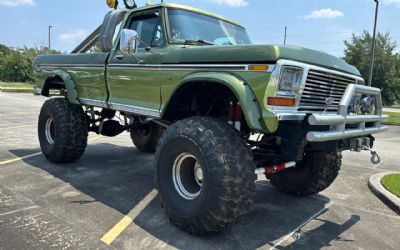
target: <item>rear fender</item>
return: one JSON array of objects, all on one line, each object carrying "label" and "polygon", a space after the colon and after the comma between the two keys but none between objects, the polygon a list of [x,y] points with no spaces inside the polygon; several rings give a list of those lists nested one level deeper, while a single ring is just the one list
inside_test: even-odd
[{"label": "rear fender", "polygon": [[53,81],[54,78],[59,77],[63,82],[67,91],[67,97],[70,103],[76,104],[80,104],[76,87],[74,82],[72,78],[66,71],[62,70],[54,70],[50,72],[49,76],[46,81],[44,87],[43,85],[42,95],[47,95],[44,93],[48,93],[49,89],[51,89],[51,85]]}]

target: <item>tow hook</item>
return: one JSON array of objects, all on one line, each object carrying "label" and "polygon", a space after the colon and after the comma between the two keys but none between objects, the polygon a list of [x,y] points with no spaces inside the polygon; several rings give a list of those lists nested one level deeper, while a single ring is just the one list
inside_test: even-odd
[{"label": "tow hook", "polygon": [[289,168],[295,167],[296,166],[296,162],[292,162],[294,161],[290,162],[289,162],[276,165],[258,168],[255,170],[255,174],[259,175],[263,174],[268,175],[283,171]]},{"label": "tow hook", "polygon": [[[372,150],[371,147],[371,138],[367,137],[362,137],[364,138],[354,138],[350,140],[350,150],[352,151],[361,152],[361,150],[367,151],[371,152],[371,159],[370,159],[373,164],[379,164],[381,161],[381,159],[377,152]],[[372,138],[372,142],[374,140],[373,136]]]},{"label": "tow hook", "polygon": [[373,164],[375,164],[375,165],[380,163],[381,161],[381,159],[377,152],[372,150],[371,148],[365,147],[364,146],[363,150],[368,151],[370,151],[371,155],[371,159],[370,159]]}]

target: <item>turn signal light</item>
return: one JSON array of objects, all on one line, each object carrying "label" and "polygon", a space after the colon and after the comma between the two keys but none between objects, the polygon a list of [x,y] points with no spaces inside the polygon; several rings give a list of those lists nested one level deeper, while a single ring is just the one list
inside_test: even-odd
[{"label": "turn signal light", "polygon": [[268,65],[250,65],[249,67],[248,65],[248,70],[251,71],[268,71],[269,68]]},{"label": "turn signal light", "polygon": [[267,100],[267,104],[270,106],[295,106],[296,100],[295,98],[289,98],[273,97],[269,97]]}]

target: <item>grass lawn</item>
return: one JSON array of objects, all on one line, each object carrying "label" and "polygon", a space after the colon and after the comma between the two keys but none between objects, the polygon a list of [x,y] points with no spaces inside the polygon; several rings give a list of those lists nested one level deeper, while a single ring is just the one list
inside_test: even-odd
[{"label": "grass lawn", "polygon": [[392,105],[391,108],[399,108],[400,110],[400,104],[394,104],[396,105]]},{"label": "grass lawn", "polygon": [[400,113],[392,112],[383,112],[383,114],[391,116],[389,120],[384,122],[385,124],[394,125],[400,125]]},{"label": "grass lawn", "polygon": [[0,91],[7,92],[17,92],[32,93],[33,91],[33,85],[30,83],[9,82],[8,82],[0,82]]},{"label": "grass lawn", "polygon": [[33,85],[29,83],[10,82],[0,82],[0,88],[6,88],[4,89],[11,88],[16,88],[14,89],[22,88],[20,89],[24,88],[27,88],[32,89],[33,87]]},{"label": "grass lawn", "polygon": [[393,175],[388,175],[382,178],[381,183],[386,189],[400,198],[400,174],[391,174]]},{"label": "grass lawn", "polygon": [[384,108],[391,108],[400,109],[400,104],[395,104],[391,106],[384,106]]}]

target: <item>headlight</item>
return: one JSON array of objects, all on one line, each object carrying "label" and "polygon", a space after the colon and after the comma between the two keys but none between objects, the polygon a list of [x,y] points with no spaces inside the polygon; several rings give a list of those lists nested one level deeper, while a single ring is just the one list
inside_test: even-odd
[{"label": "headlight", "polygon": [[284,66],[282,69],[279,84],[279,89],[280,91],[289,92],[295,94],[297,94],[300,90],[303,73],[303,69],[301,68],[290,66]]}]

